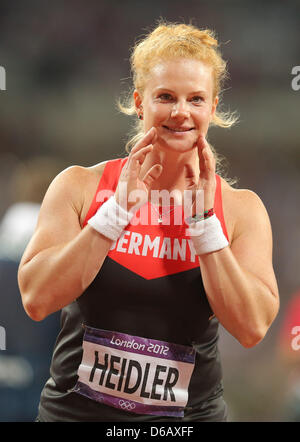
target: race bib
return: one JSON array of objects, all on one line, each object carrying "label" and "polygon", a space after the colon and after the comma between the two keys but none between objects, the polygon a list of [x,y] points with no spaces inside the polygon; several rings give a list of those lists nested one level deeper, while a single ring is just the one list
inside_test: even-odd
[{"label": "race bib", "polygon": [[133,413],[166,416],[183,417],[188,398],[188,389],[195,362],[195,350],[191,347],[146,338],[138,337],[116,332],[97,329],[85,326],[85,331],[83,341],[83,356],[78,371],[78,381],[74,391],[98,402]]}]

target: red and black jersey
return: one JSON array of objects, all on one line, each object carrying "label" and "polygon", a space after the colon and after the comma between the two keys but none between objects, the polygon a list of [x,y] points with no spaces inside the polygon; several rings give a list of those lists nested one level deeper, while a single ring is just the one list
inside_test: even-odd
[{"label": "red and black jersey", "polygon": [[[160,373],[152,376],[152,389],[146,385],[150,378],[149,369],[152,360],[141,368],[148,355],[145,350],[145,341],[155,347],[155,343],[170,343],[169,347],[177,354],[183,349],[194,355],[193,370],[187,384],[187,400],[181,408],[181,413],[173,416],[189,416],[189,420],[198,420],[204,403],[222,396],[222,377],[220,357],[217,345],[218,337],[218,322],[209,305],[203,285],[199,263],[190,238],[186,235],[186,224],[175,224],[176,210],[183,211],[180,206],[174,206],[169,215],[170,224],[140,222],[153,214],[151,204],[147,202],[135,215],[118,240],[114,242],[99,272],[91,284],[77,300],[62,310],[61,330],[56,343],[51,368],[51,376],[43,390],[39,411],[41,420],[94,421],[136,421],[159,420],[160,412],[172,420],[171,407],[164,406],[163,400],[172,406],[176,392],[174,385],[177,380],[176,367],[172,365],[171,370],[164,369],[164,361],[170,356],[163,356],[165,346],[156,344],[159,354],[155,356]],[[135,388],[135,394],[143,396],[138,407],[132,412],[129,399],[134,386],[128,380],[126,394],[119,401],[125,408],[114,408],[114,400],[126,386],[120,378],[124,375],[126,362],[121,366],[121,355],[134,349],[120,348],[121,343],[137,347],[130,370],[140,371],[140,388]],[[99,196],[102,190],[115,191],[122,168],[128,157],[107,162],[84,224],[93,216],[104,201]],[[85,370],[85,352],[89,346],[106,344],[109,335],[110,345],[105,361],[98,351],[91,350],[96,359],[85,385],[77,380]],[[216,175],[217,181],[214,210],[228,239],[222,208],[221,179]],[[95,392],[89,389],[86,384],[96,376],[98,368],[99,374],[97,381],[104,389],[98,397],[112,398],[111,407],[109,400],[93,400]],[[161,398],[160,407],[151,407],[156,398]],[[165,381],[165,394],[159,394],[160,390]],[[148,415],[146,410],[149,401],[149,410],[158,409]],[[131,340],[122,340],[119,336],[130,336]],[[179,365],[192,361],[181,359]],[[81,394],[77,394],[80,387],[84,387]]]}]

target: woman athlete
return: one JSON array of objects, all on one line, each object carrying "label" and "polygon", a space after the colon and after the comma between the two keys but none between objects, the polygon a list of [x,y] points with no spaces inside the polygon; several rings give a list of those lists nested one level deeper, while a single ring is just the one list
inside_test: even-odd
[{"label": "woman athlete", "polygon": [[[36,230],[22,258],[18,275],[24,308],[33,320],[39,321],[62,308],[61,330],[55,346],[49,379],[41,394],[38,421],[226,421],[226,405],[223,399],[222,374],[217,342],[219,323],[246,348],[253,347],[262,340],[277,314],[279,306],[278,290],[272,264],[272,234],[268,214],[259,197],[251,191],[235,189],[216,172],[217,156],[207,141],[208,128],[213,124],[228,128],[234,121],[233,116],[218,111],[218,101],[226,69],[213,33],[191,25],[161,23],[135,46],[131,57],[134,87],[129,105],[120,105],[124,112],[137,115],[137,131],[126,157],[106,161],[91,167],[74,166],[65,170],[54,179],[44,198]],[[171,196],[166,204],[163,195]]]}]

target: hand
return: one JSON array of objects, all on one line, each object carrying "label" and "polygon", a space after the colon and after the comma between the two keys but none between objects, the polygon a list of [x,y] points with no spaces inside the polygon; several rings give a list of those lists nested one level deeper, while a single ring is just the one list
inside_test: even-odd
[{"label": "hand", "polygon": [[[203,135],[200,135],[197,140],[197,144],[199,163],[199,169],[200,173],[198,178],[190,164],[185,165],[186,171],[187,189],[193,191],[192,217],[197,213],[197,207],[203,207],[203,210],[208,210],[214,207],[216,184],[215,172],[216,166],[216,162],[212,151],[208,143]],[[196,205],[197,190],[203,191],[203,195],[199,191],[198,197],[203,197],[203,204],[199,203]]]},{"label": "hand", "polygon": [[163,167],[159,164],[153,165],[146,173],[143,178],[140,177],[141,167],[145,159],[147,154],[153,150],[153,146],[156,141],[157,137],[156,129],[153,126],[136,145],[132,148],[127,161],[121,172],[117,188],[115,194],[116,201],[126,210],[129,211],[132,209],[135,211],[148,201],[148,195],[151,183],[161,175]]}]

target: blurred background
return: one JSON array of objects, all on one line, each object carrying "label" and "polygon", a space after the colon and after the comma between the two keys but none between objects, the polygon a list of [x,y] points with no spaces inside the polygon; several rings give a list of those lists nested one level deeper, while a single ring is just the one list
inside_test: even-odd
[{"label": "blurred background", "polygon": [[227,160],[227,176],[238,179],[236,187],[251,189],[261,197],[268,211],[272,224],[274,240],[274,265],[281,297],[280,313],[263,341],[253,349],[245,349],[221,327],[220,348],[223,362],[225,396],[232,421],[300,421],[300,337],[300,273],[299,269],[300,255],[300,141],[299,122],[300,92],[292,89],[292,67],[300,65],[300,1],[235,1],[165,0],[146,2],[135,0],[51,0],[0,0],[0,65],[6,70],[6,91],[0,91],[0,322],[2,340],[0,355],[0,421],[29,421],[35,418],[41,389],[48,376],[52,350],[59,327],[59,312],[40,323],[32,322],[23,311],[16,279],[18,262],[34,228],[39,207],[48,185],[58,172],[71,165],[90,166],[101,161],[126,155],[124,146],[134,120],[117,112],[116,100],[130,88],[129,48],[161,17],[169,21],[192,22],[200,27],[215,29],[231,75],[222,97],[225,109],[236,110],[240,116],[240,122],[230,130],[211,128],[208,139]]}]

